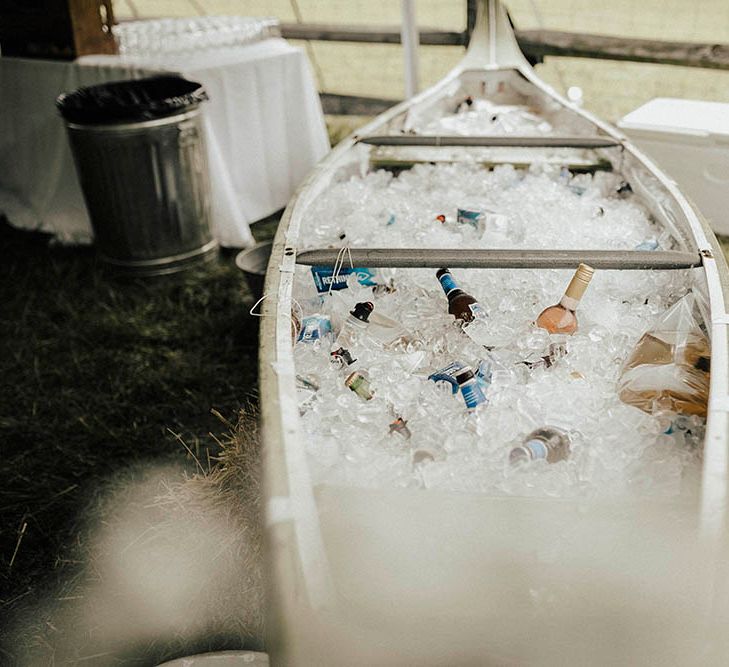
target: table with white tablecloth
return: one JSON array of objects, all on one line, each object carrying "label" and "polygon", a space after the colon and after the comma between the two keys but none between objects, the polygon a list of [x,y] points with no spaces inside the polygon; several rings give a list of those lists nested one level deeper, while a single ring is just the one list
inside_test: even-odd
[{"label": "table with white tablecloth", "polygon": [[87,56],[71,62],[0,58],[0,209],[15,226],[52,232],[62,242],[88,242],[92,234],[63,123],[53,104],[58,94],[83,86],[115,80],[138,78],[162,72],[174,72],[203,84],[211,100],[203,104],[211,180],[213,228],[220,244],[241,248],[253,244],[249,223],[268,216],[284,206],[315,163],[330,150],[322,110],[309,64],[303,51],[276,37],[250,44],[216,49],[202,49],[195,53],[134,56]]}]

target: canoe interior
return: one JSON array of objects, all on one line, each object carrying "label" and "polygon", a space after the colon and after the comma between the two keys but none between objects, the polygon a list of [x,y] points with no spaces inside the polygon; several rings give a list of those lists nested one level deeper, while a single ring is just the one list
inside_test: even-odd
[{"label": "canoe interior", "polygon": [[466,70],[442,88],[436,98],[423,100],[397,115],[382,127],[385,132],[393,134],[400,133],[433,134],[433,131],[423,132],[417,129],[454,112],[467,96],[476,101],[484,100],[501,105],[517,105],[526,107],[552,125],[554,134],[593,136],[600,134],[599,130],[587,120],[577,115],[554,99],[547,96],[518,70],[508,68],[492,70]]},{"label": "canoe interior", "polygon": [[[399,664],[405,655],[416,664],[476,664],[487,655],[494,664],[577,664],[596,642],[604,647],[603,654],[633,664],[640,658],[690,654],[691,616],[699,611],[695,593],[699,574],[689,566],[697,556],[689,507],[651,502],[606,502],[590,504],[522,498],[489,498],[478,494],[414,493],[403,490],[369,490],[321,486],[316,492],[322,532],[336,593],[336,612],[342,640],[337,647],[347,659],[339,664],[365,664],[374,658],[387,664]],[[346,639],[364,634],[373,637],[370,645],[350,645]],[[631,646],[622,645],[628,627],[641,639]],[[676,582],[676,573],[687,573]]]},{"label": "canoe interior", "polygon": [[[501,164],[512,164],[516,167],[525,168],[536,162],[567,166],[575,173],[602,171],[609,171],[621,175],[630,184],[640,201],[650,212],[654,220],[671,233],[674,239],[676,250],[698,252],[698,244],[683,209],[662,186],[652,173],[632,155],[619,148],[594,149],[508,148],[479,149],[443,147],[376,147],[359,144],[345,154],[317,184],[312,193],[320,194],[331,184],[383,168],[399,173],[419,163],[431,163],[474,162],[489,168]],[[302,229],[300,247],[307,248],[306,230]]]},{"label": "canoe interior", "polygon": [[[496,68],[458,70],[414,101],[384,114],[339,147],[319,166],[288,207],[277,236],[267,277],[266,292],[277,297],[264,304],[261,340],[261,384],[271,588],[270,653],[277,664],[303,665],[588,664],[690,664],[705,649],[703,621],[717,601],[707,590],[717,589],[723,543],[711,529],[722,524],[726,499],[726,459],[729,399],[721,410],[710,406],[701,494],[654,500],[615,497],[592,501],[512,497],[411,489],[368,489],[310,483],[303,435],[299,429],[289,325],[296,250],[308,249],[304,211],[330,184],[382,168],[397,172],[423,162],[470,161],[489,167],[501,164],[527,166],[537,161],[569,166],[574,171],[610,170],[623,176],[656,222],[671,233],[675,250],[700,255],[705,263],[692,271],[693,288],[705,295],[704,325],[712,340],[711,396],[717,407],[729,394],[726,365],[729,358],[725,298],[729,293],[729,273],[715,238],[673,184],[620,135],[547,93],[526,69]],[[527,147],[372,146],[356,142],[362,136],[408,135],[454,111],[466,95],[503,104],[524,104],[549,121],[556,134],[618,138],[620,146],[592,149]]]}]

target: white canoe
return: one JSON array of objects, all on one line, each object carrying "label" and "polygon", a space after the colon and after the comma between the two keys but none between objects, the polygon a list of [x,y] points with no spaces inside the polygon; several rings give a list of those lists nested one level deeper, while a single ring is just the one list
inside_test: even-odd
[{"label": "white canoe", "polygon": [[[617,130],[565,100],[537,78],[519,50],[505,12],[497,0],[483,0],[470,47],[462,62],[437,85],[387,112],[336,147],[315,169],[287,207],[275,240],[266,278],[260,349],[260,382],[269,586],[268,650],[273,665],[694,664],[721,664],[722,646],[715,631],[725,596],[722,553],[727,497],[727,453],[729,400],[728,341],[729,270],[713,232],[675,184]],[[579,136],[563,139],[566,146],[588,146],[622,173],[653,216],[675,238],[679,248],[666,262],[690,260],[702,272],[710,307],[706,323],[712,341],[712,368],[700,500],[688,507],[674,508],[669,501],[625,499],[585,502],[404,489],[370,490],[312,484],[298,412],[290,320],[294,271],[306,230],[302,224],[307,207],[338,177],[377,167],[387,143],[410,143],[449,144],[449,138],[427,139],[406,132],[413,116],[438,118],[458,96],[475,89],[484,96],[501,84],[547,113],[569,116]],[[642,253],[613,253],[606,262],[640,262]],[[395,155],[406,156],[422,147],[398,146]],[[512,147],[490,147],[499,162]],[[527,151],[540,155],[539,141]],[[469,137],[454,143],[483,142]],[[474,254],[475,266],[487,258]]]}]

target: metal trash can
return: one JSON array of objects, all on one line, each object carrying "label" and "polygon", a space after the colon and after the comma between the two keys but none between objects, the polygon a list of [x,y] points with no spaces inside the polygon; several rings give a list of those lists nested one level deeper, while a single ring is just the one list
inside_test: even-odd
[{"label": "metal trash can", "polygon": [[136,276],[149,276],[173,273],[216,256],[218,245],[212,234],[210,216],[210,187],[200,105],[208,97],[201,85],[178,76],[160,76],[82,88],[58,98],[57,105],[66,122],[72,151],[100,257],[123,273]]}]

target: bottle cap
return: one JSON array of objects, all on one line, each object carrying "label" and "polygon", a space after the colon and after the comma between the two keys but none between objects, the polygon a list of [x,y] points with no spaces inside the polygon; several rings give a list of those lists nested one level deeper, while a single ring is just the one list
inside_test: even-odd
[{"label": "bottle cap", "polygon": [[436,278],[438,278],[439,279],[442,275],[446,273],[450,273],[450,270],[447,268],[440,268],[436,273]]},{"label": "bottle cap", "polygon": [[473,371],[470,367],[466,366],[456,374],[455,378],[459,385],[463,384],[474,377]]},{"label": "bottle cap", "polygon": [[580,263],[565,292],[565,296],[578,301],[583,295],[594,273],[594,269],[588,265]]},{"label": "bottle cap", "polygon": [[346,364],[346,365],[350,365],[354,363],[356,359],[352,357],[350,352],[344,348],[341,347],[336,350],[330,352],[330,361],[337,366],[342,367]]},{"label": "bottle cap", "polygon": [[629,182],[625,181],[621,181],[615,190],[619,197],[626,197],[633,192],[632,188]]},{"label": "bottle cap", "polygon": [[370,314],[374,309],[374,305],[370,302],[363,302],[355,304],[354,309],[349,313],[357,319],[363,322],[368,322],[368,318]]}]

